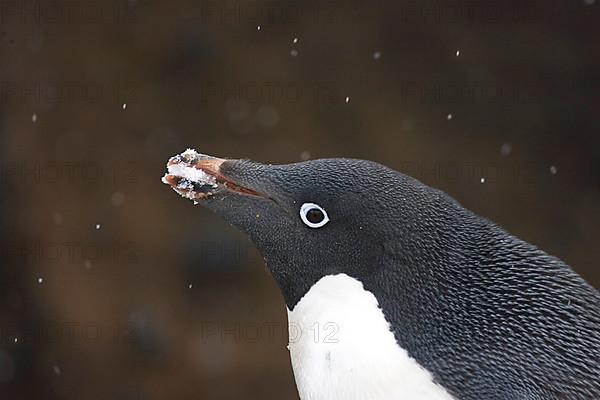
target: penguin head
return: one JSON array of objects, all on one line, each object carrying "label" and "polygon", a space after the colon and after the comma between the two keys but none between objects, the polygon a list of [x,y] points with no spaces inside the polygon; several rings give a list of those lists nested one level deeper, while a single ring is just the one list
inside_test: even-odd
[{"label": "penguin head", "polygon": [[[423,192],[425,187],[416,181],[374,162],[351,159],[322,159],[284,165],[267,165],[245,160],[224,160],[196,154],[192,157],[172,159],[170,165],[189,165],[214,177],[208,187],[190,185],[181,175],[166,175],[166,181],[179,193],[201,203],[230,223],[248,234],[263,256],[270,271],[280,286],[288,306],[291,310],[304,294],[323,276],[342,273],[359,279],[374,274],[385,242],[391,236],[415,239],[410,227],[416,225],[414,219],[425,207],[408,207],[404,204],[418,204],[430,200]],[[388,188],[402,188],[399,193]]]},{"label": "penguin head", "polygon": [[598,292],[562,262],[463,208],[452,198],[411,178],[373,162],[349,159],[323,159],[285,165],[267,165],[244,160],[225,160],[199,154],[189,150],[170,159],[164,181],[182,196],[200,203],[249,235],[264,257],[268,268],[279,285],[290,312],[315,284],[328,275],[345,274],[360,281],[365,289],[373,293],[400,346],[444,386],[463,399],[497,398],[499,387],[506,398],[600,398],[598,351],[600,337],[598,329],[600,297]]}]

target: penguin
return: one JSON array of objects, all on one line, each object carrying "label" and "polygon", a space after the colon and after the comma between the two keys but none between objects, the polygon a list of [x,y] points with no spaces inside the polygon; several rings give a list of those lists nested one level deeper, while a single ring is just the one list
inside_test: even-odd
[{"label": "penguin", "polygon": [[224,159],[204,155],[190,149],[169,159],[163,181],[178,193],[215,212],[229,223],[246,233],[262,254],[267,267],[281,291],[288,312],[290,361],[301,400],[541,400],[600,399],[600,293],[561,260],[514,236],[492,222],[469,211],[445,193],[377,163],[358,159],[321,159],[284,165],[268,165],[246,160]]}]

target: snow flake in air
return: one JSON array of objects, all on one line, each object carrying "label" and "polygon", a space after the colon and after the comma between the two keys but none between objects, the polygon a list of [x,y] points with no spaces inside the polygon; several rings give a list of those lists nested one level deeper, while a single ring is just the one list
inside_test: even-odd
[{"label": "snow flake in air", "polygon": [[507,156],[511,154],[512,150],[512,146],[508,143],[503,143],[500,149],[500,154],[504,156]]}]

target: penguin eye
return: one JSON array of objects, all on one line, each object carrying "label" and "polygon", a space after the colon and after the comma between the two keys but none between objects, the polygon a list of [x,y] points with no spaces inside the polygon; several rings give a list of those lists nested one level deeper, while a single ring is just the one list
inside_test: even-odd
[{"label": "penguin eye", "polygon": [[326,212],[323,208],[316,204],[312,203],[304,203],[301,207],[300,212],[300,216],[304,224],[311,228],[319,228],[325,225],[329,220],[328,216]]}]

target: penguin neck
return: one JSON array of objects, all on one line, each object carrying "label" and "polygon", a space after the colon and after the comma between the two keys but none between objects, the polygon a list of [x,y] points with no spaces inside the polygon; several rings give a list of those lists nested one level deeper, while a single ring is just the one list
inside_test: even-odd
[{"label": "penguin neck", "polygon": [[300,300],[293,311],[288,309],[289,328],[289,349],[295,377],[301,399],[346,400],[384,398],[410,398],[416,400],[449,400],[454,399],[447,391],[435,382],[432,374],[424,368],[397,343],[390,326],[375,296],[364,288],[360,281],[345,274],[325,275]]},{"label": "penguin neck", "polygon": [[308,273],[303,276],[302,279],[298,279],[295,274],[288,274],[285,270],[277,269],[270,269],[272,275],[279,287],[282,294],[288,310],[294,310],[296,306],[300,301],[319,280],[321,276],[313,276]]}]

